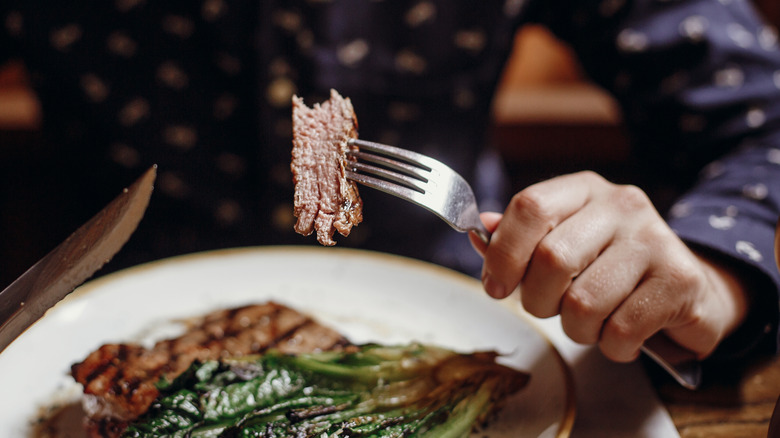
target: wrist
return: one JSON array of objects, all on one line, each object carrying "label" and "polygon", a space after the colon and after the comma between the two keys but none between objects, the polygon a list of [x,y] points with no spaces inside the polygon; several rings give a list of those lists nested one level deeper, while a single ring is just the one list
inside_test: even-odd
[{"label": "wrist", "polygon": [[750,291],[746,280],[731,267],[715,259],[704,256],[697,255],[707,278],[705,294],[713,295],[707,300],[713,304],[708,307],[710,311],[719,316],[723,324],[720,341],[736,331],[745,321],[751,304]]}]

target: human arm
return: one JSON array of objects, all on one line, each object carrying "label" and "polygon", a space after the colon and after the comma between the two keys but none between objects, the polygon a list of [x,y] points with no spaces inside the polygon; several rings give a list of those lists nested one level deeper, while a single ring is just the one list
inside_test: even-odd
[{"label": "human arm", "polygon": [[495,298],[504,298],[517,288],[524,307],[534,316],[547,317],[560,314],[564,332],[576,342],[599,345],[606,356],[617,361],[630,361],[636,357],[644,340],[661,330],[680,344],[705,357],[743,322],[748,305],[747,292],[740,281],[725,266],[697,254],[685,245],[667,225],[645,194],[635,186],[615,185],[590,171],[552,179],[529,187],[513,197],[504,214],[483,213],[483,220],[494,233],[488,246],[472,238],[475,247],[486,257],[482,278],[486,291]]},{"label": "human arm", "polygon": [[[780,187],[777,153],[780,143],[780,60],[776,34],[752,11],[750,3],[713,0],[668,1],[638,0],[632,2],[558,1],[546,3],[539,19],[571,45],[590,78],[614,94],[623,109],[625,122],[642,161],[653,178],[670,188],[687,193],[670,213],[667,226],[686,245],[687,251],[715,266],[728,267],[746,293],[747,314],[718,356],[740,355],[776,333],[778,276],[772,255],[774,225],[780,212],[780,199],[773,187]],[[708,163],[716,163],[705,170],[698,182],[696,175]]]}]

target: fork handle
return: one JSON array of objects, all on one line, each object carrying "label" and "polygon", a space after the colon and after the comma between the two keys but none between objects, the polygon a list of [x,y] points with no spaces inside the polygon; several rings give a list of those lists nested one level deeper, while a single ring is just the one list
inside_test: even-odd
[{"label": "fork handle", "polygon": [[488,244],[489,244],[490,239],[491,237],[491,233],[484,227],[485,226],[480,224],[480,226],[476,227],[475,228],[470,231],[472,231],[478,236],[483,243]]}]

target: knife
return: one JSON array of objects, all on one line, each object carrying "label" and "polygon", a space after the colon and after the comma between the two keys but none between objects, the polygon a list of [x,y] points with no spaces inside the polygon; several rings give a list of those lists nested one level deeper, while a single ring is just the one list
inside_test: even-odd
[{"label": "knife", "polygon": [[116,254],[134,232],[148,205],[156,176],[156,165],[150,168],[129,187],[124,189],[120,195],[7,287],[0,292],[0,353],[31,325],[42,317],[44,313],[90,277]]}]

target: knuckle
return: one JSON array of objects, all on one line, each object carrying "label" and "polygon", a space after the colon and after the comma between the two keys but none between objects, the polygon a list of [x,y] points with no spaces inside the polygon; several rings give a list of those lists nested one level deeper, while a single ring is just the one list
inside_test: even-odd
[{"label": "knuckle", "polygon": [[643,190],[634,185],[617,185],[611,195],[612,202],[625,212],[634,212],[644,210],[653,206],[649,198]]},{"label": "knuckle", "polygon": [[538,186],[530,186],[513,196],[510,202],[510,208],[516,212],[522,214],[530,215],[538,219],[548,219],[551,215],[550,207],[546,196],[542,189]]},{"label": "knuckle", "polygon": [[673,239],[677,239],[674,233],[663,220],[649,220],[639,225],[636,230],[628,230],[626,241],[631,243],[632,247],[644,255],[652,266],[659,267],[676,263],[680,257],[678,250],[679,247]]},{"label": "knuckle", "polygon": [[580,287],[573,285],[563,296],[561,305],[562,311],[569,318],[576,321],[582,321],[600,317],[600,307],[596,299],[589,293]]},{"label": "knuckle", "polygon": [[616,318],[611,318],[605,323],[602,336],[603,339],[609,339],[611,345],[619,346],[636,345],[641,344],[644,340],[636,329],[634,324],[629,321],[623,320],[619,320]]},{"label": "knuckle", "polygon": [[539,244],[534,252],[533,259],[557,272],[562,272],[572,275],[579,273],[579,267],[573,259],[573,255],[571,250],[565,242],[549,238],[545,238]]},{"label": "knuckle", "polygon": [[576,173],[575,175],[583,179],[587,182],[598,184],[603,184],[608,183],[606,179],[598,173],[594,171],[590,170],[584,170]]},{"label": "knuckle", "polygon": [[599,331],[601,327],[601,317],[594,317],[594,313],[591,307],[587,305],[583,306],[577,301],[565,296],[562,303],[561,318],[562,327],[567,336],[575,342],[582,344],[594,344],[598,341]]},{"label": "knuckle", "polygon": [[658,221],[660,222],[652,222],[645,225],[637,235],[640,241],[650,244],[662,244],[666,242],[669,236],[669,231],[668,227],[665,223]]},{"label": "knuckle", "polygon": [[689,327],[702,327],[706,325],[708,321],[707,314],[703,306],[697,305],[686,306],[685,313],[685,325]]},{"label": "knuckle", "polygon": [[619,362],[629,362],[633,360],[637,357],[639,349],[644,340],[630,323],[622,321],[616,321],[612,318],[605,323],[599,347],[603,354],[612,361]]},{"label": "knuckle", "polygon": [[704,280],[699,271],[693,268],[690,263],[686,263],[683,259],[668,262],[661,277],[667,282],[667,287],[670,291],[681,292],[681,293],[693,291],[698,289]]}]

